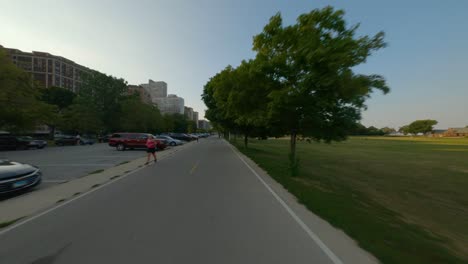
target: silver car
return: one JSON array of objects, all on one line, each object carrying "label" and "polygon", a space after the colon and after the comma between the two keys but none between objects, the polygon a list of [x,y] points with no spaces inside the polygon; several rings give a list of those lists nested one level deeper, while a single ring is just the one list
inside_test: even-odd
[{"label": "silver car", "polygon": [[6,194],[34,187],[40,184],[42,179],[42,174],[40,169],[34,166],[17,162],[11,161],[4,159],[0,159],[0,195]]},{"label": "silver car", "polygon": [[167,145],[172,146],[182,145],[184,142],[180,140],[172,138],[172,137],[164,135],[158,135],[160,136],[156,136],[155,135],[156,139],[160,139],[165,141]]}]

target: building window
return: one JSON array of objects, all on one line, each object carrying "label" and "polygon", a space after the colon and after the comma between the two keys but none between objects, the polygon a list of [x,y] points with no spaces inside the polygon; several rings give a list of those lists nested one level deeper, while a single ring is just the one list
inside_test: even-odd
[{"label": "building window", "polygon": [[34,58],[34,71],[39,72],[46,72],[46,59],[40,58]]},{"label": "building window", "polygon": [[52,60],[49,59],[48,62],[48,66],[47,71],[48,73],[52,73],[53,71],[53,67]]},{"label": "building window", "polygon": [[48,74],[48,78],[47,87],[49,87],[53,86],[53,84],[52,79],[53,79],[51,74]]}]

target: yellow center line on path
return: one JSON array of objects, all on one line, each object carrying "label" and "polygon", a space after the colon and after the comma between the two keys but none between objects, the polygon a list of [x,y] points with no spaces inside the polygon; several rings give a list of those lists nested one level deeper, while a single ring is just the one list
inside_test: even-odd
[{"label": "yellow center line on path", "polygon": [[197,161],[194,165],[190,171],[190,175],[192,175],[197,168],[199,163],[199,161]]}]

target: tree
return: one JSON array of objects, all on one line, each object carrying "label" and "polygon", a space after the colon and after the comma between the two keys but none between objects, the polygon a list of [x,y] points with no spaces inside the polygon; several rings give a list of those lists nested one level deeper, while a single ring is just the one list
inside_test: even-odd
[{"label": "tree", "polygon": [[398,131],[401,133],[404,133],[402,134],[406,135],[410,133],[409,126],[410,125],[405,125],[401,127],[400,127]]},{"label": "tree", "polygon": [[204,93],[202,96],[206,104],[211,106],[207,111],[206,115],[212,122],[220,124],[231,132],[240,133],[244,135],[244,146],[248,147],[248,137],[267,134],[268,129],[267,110],[268,97],[270,81],[256,66],[253,60],[243,61],[240,66],[234,69],[229,66],[224,70],[209,81],[205,86]]},{"label": "tree", "polygon": [[96,134],[100,133],[103,129],[103,125],[101,121],[96,113],[96,108],[91,104],[78,101],[63,111],[58,127],[62,130],[69,133],[75,133]]},{"label": "tree", "polygon": [[121,113],[119,125],[119,129],[124,131],[139,132],[145,132],[154,134],[163,132],[164,127],[164,123],[161,115],[158,109],[153,105],[146,104],[141,101],[138,95],[132,95],[125,98],[121,103]]},{"label": "tree", "polygon": [[293,167],[296,162],[296,139],[298,134],[311,137],[318,141],[322,140],[326,142],[345,140],[347,133],[361,117],[361,110],[366,107],[364,103],[374,89],[387,93],[389,89],[383,77],[379,75],[367,75],[354,73],[355,66],[362,64],[375,51],[385,47],[383,31],[372,37],[367,36],[355,37],[359,25],[348,27],[343,17],[345,12],[341,10],[335,11],[331,6],[299,16],[296,24],[286,27],[282,25],[282,19],[280,14],[273,16],[260,34],[254,37],[254,49],[257,53],[255,60],[262,67],[262,71],[269,77],[274,84],[269,94],[270,99],[268,116],[272,124],[290,134],[290,158]]},{"label": "tree", "polygon": [[126,98],[127,85],[125,80],[106,75],[96,71],[92,71],[82,76],[83,82],[80,88],[77,99],[81,102],[87,104],[91,104],[96,112],[94,113],[99,119],[105,131],[115,131],[119,129],[119,121],[121,102]]},{"label": "tree", "polygon": [[228,106],[228,101],[230,89],[232,89],[232,81],[230,81],[233,75],[232,73],[234,70],[231,66],[227,66],[226,68],[211,78],[204,87],[204,91],[202,95],[202,98],[208,108],[204,116],[211,121],[220,131],[226,135],[229,132],[237,132],[238,128],[233,119],[229,114],[227,104]]},{"label": "tree", "polygon": [[48,104],[55,106],[54,117],[49,119],[46,123],[51,129],[50,137],[53,138],[57,124],[61,124],[63,120],[61,120],[64,109],[72,105],[75,98],[76,98],[76,94],[69,90],[59,87],[52,87],[48,88],[40,88],[40,100]]},{"label": "tree", "polygon": [[44,88],[40,90],[40,99],[44,102],[48,104],[57,106],[58,110],[60,111],[71,105],[76,96],[76,94],[71,91],[70,90],[59,87],[51,87],[49,88]]},{"label": "tree", "polygon": [[437,124],[438,122],[435,120],[431,120],[427,119],[429,120],[417,120],[408,125],[408,132],[414,134],[422,133],[425,134],[430,132],[433,130],[433,126]]},{"label": "tree", "polygon": [[394,133],[397,131],[393,128],[385,127],[381,129],[380,129],[383,133],[387,135],[393,133]]},{"label": "tree", "polygon": [[43,124],[49,120],[54,118],[54,106],[49,105],[38,100],[39,94],[38,89],[34,84],[29,74],[18,68],[14,65],[3,49],[0,49],[0,129],[16,132],[32,130],[38,125]]}]

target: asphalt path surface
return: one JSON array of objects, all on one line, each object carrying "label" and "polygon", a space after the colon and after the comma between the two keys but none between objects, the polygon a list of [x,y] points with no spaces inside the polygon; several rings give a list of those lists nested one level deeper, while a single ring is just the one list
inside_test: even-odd
[{"label": "asphalt path surface", "polygon": [[121,163],[133,160],[147,155],[144,150],[133,150],[119,151],[105,143],[99,144],[80,146],[47,147],[43,149],[36,149],[12,151],[0,151],[0,158],[6,158],[10,160],[34,165],[39,167],[43,173],[43,184],[38,188],[44,188],[54,184],[62,183],[77,178],[85,176],[93,172],[115,166]]},{"label": "asphalt path surface", "polygon": [[42,215],[6,231],[0,231],[0,263],[19,264],[146,263],[270,263],[335,263],[289,212],[225,142],[216,138],[209,138],[161,160],[157,163],[140,169],[134,173],[61,206]]}]

